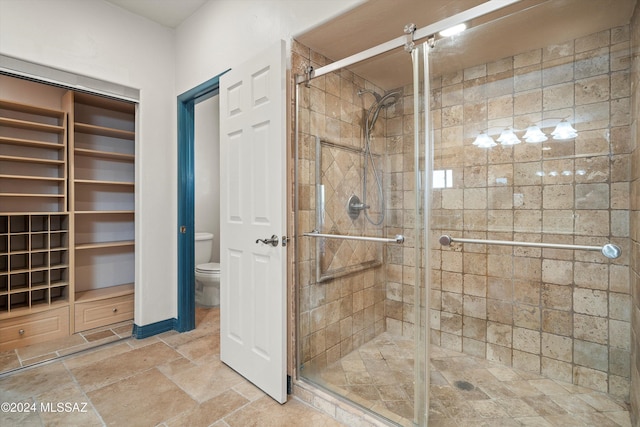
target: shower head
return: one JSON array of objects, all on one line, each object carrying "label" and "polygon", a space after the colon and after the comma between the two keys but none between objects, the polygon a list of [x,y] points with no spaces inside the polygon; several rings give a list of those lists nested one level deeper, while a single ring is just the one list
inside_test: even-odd
[{"label": "shower head", "polygon": [[368,89],[359,89],[357,93],[358,96],[362,96],[363,94],[368,93],[374,96],[376,100],[376,103],[381,102],[379,101],[383,98],[378,93],[372,90]]},{"label": "shower head", "polygon": [[381,108],[387,108],[392,105],[396,103],[399,100],[400,96],[400,92],[396,91],[392,91],[394,92],[390,92],[386,93],[378,100],[377,101]]},{"label": "shower head", "polygon": [[386,93],[382,95],[372,90],[368,89],[361,89],[357,91],[358,96],[362,96],[363,94],[368,93],[374,96],[376,100],[375,105],[374,103],[376,109],[387,108],[397,102],[400,96],[400,92],[396,91]]}]

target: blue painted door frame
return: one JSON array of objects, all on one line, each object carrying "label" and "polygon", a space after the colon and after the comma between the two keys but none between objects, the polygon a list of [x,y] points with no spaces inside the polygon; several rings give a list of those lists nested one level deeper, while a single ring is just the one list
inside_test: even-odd
[{"label": "blue painted door frame", "polygon": [[195,133],[194,116],[195,104],[218,94],[221,74],[178,96],[177,100],[178,138],[178,220],[177,228],[178,242],[178,281],[177,316],[175,328],[179,333],[195,329],[195,306],[194,247],[195,218],[194,209],[194,141]]}]

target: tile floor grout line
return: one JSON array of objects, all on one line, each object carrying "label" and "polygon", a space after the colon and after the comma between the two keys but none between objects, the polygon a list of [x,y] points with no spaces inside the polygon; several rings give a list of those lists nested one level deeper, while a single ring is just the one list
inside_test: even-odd
[{"label": "tile floor grout line", "polygon": [[101,344],[94,347],[84,349],[64,355],[32,364],[6,371],[0,373],[0,380],[15,374],[23,372],[54,363],[66,360],[67,359],[73,357],[112,345],[113,344],[123,342],[134,338],[131,335],[130,337],[120,338],[116,340]]},{"label": "tile floor grout line", "polygon": [[102,416],[87,393],[86,391],[78,381],[76,377],[72,372],[70,368],[64,363],[62,364],[72,379],[74,384],[76,385],[82,394],[87,400],[90,404],[94,412],[102,424],[102,426],[107,426],[107,425]]}]

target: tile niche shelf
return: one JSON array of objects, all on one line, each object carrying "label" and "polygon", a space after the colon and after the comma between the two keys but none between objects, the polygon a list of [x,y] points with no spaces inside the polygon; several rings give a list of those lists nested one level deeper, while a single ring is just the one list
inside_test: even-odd
[{"label": "tile niche shelf", "polygon": [[134,234],[135,176],[135,104],[80,93],[70,92],[65,95],[64,102],[69,115],[69,150],[71,158],[69,176],[69,200],[73,229],[73,242],[75,265],[72,273],[75,286],[74,333],[92,328],[133,318],[135,232]]}]

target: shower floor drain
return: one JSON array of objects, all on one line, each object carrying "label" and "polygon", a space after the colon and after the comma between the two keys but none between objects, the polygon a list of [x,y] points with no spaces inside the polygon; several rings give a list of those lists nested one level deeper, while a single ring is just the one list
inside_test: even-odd
[{"label": "shower floor drain", "polygon": [[462,390],[469,391],[474,389],[475,388],[474,385],[466,381],[456,381],[454,384],[456,387]]}]

